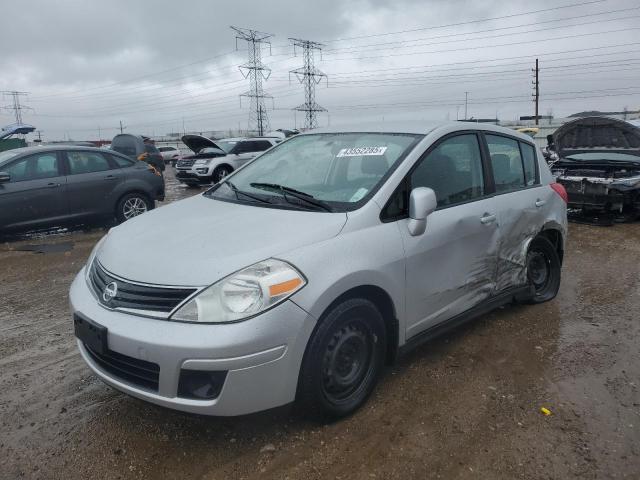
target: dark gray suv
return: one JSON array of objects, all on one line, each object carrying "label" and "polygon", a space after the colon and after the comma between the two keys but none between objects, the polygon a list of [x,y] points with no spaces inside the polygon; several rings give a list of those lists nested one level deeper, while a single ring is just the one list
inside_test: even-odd
[{"label": "dark gray suv", "polygon": [[132,160],[121,154],[98,148],[67,146],[54,146],[32,147],[0,152],[0,233],[56,226],[84,224],[97,221],[111,222],[114,218],[121,222],[154,208],[155,200],[164,200],[164,182],[161,176],[146,163]]}]

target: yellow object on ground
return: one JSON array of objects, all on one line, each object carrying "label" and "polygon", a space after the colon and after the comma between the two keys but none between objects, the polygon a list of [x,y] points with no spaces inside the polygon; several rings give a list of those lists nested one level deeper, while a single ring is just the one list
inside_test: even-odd
[{"label": "yellow object on ground", "polygon": [[547,416],[551,415],[553,413],[550,410],[545,407],[541,407],[540,409],[541,413]]}]

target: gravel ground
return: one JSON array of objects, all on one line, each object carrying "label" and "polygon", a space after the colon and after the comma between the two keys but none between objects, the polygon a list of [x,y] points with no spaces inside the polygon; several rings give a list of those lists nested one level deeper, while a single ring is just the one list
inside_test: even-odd
[{"label": "gravel ground", "polygon": [[[606,228],[572,225],[558,299],[539,306],[507,306],[420,348],[387,369],[380,385],[364,408],[348,419],[328,425],[312,423],[291,406],[238,418],[197,417],[157,407],[121,394],[102,384],[84,365],[75,347],[67,298],[68,287],[97,240],[105,233],[102,229],[29,236],[0,245],[0,479],[27,478],[58,479],[182,478],[187,479],[261,478],[348,479],[397,478],[567,479],[640,478],[640,230],[636,223]],[[168,202],[198,192],[178,186],[168,172]],[[43,254],[17,250],[33,242],[61,245],[58,252]],[[553,413],[547,417],[539,411],[544,406]]]}]

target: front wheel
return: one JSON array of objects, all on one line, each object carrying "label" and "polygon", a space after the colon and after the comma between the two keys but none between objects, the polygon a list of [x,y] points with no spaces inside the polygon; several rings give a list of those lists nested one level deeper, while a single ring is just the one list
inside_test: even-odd
[{"label": "front wheel", "polygon": [[139,193],[131,193],[124,196],[120,199],[116,208],[116,215],[118,223],[122,223],[153,208],[153,204],[146,195]]},{"label": "front wheel", "polygon": [[383,317],[374,304],[366,299],[355,298],[344,301],[333,308],[323,319],[310,340],[304,358],[300,376],[298,391],[298,399],[310,414],[317,417],[342,417],[350,414],[359,408],[373,391],[383,367],[386,348],[386,331]]},{"label": "front wheel", "polygon": [[222,165],[224,166],[220,166],[215,169],[212,175],[212,181],[215,185],[216,184],[220,182],[228,175],[232,172],[232,168]]},{"label": "front wheel", "polygon": [[557,251],[548,239],[540,236],[533,239],[529,248],[526,259],[527,278],[532,288],[533,292],[527,303],[537,304],[552,300],[556,296],[560,286],[561,276],[561,264]]}]

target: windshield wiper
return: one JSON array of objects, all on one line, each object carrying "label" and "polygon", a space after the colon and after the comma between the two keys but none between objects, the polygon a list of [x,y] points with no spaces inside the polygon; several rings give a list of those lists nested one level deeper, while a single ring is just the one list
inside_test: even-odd
[{"label": "windshield wiper", "polygon": [[295,189],[278,184],[272,183],[266,183],[254,182],[249,185],[254,188],[280,192],[288,203],[293,203],[286,196],[290,195],[309,204],[331,213],[334,210],[326,202],[316,199],[311,195],[307,193],[299,191]]},{"label": "windshield wiper", "polygon": [[239,200],[239,195],[243,195],[258,202],[270,204],[272,203],[265,199],[261,198],[240,190],[230,181],[229,180],[225,180],[221,183],[228,185],[235,194],[237,199]]}]

